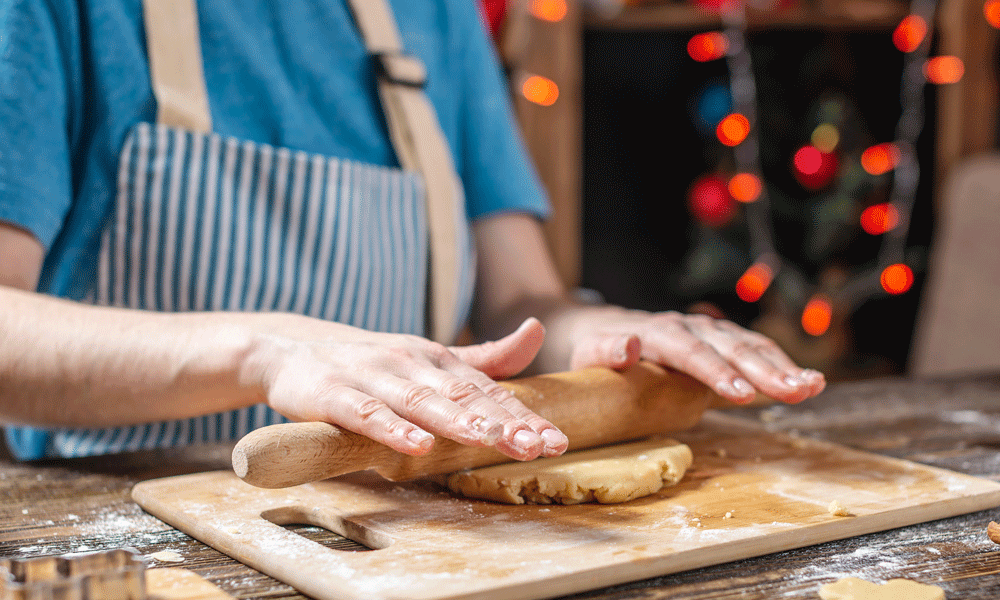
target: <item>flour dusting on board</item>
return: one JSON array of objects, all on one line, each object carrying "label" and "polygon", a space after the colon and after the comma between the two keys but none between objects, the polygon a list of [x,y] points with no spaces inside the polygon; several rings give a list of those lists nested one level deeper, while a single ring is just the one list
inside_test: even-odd
[{"label": "flour dusting on board", "polygon": [[[140,548],[161,543],[168,539],[176,539],[185,537],[168,525],[148,514],[134,504],[121,502],[97,506],[79,514],[67,513],[60,518],[39,520],[30,528],[22,531],[25,545],[18,549],[21,554],[32,556],[94,551],[124,547]],[[51,529],[70,530],[75,538],[73,546],[67,547],[66,542],[51,538]]]}]

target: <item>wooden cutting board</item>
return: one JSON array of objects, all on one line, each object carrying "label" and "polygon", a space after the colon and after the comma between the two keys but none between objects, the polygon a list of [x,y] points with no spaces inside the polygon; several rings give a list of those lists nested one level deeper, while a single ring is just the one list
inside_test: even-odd
[{"label": "wooden cutting board", "polygon": [[[457,498],[432,482],[393,483],[367,472],[285,489],[269,490],[251,487],[228,472],[211,472],[143,482],[134,487],[133,498],[149,512],[203,542],[318,599],[543,599],[1000,506],[1000,483],[830,444],[765,432],[754,423],[724,415],[708,414],[698,428],[675,437],[691,446],[696,460],[682,482],[653,496],[619,505],[510,506]],[[302,522],[325,527],[376,550],[355,553],[329,549],[278,525]],[[833,516],[827,507],[837,499],[853,516]]]}]

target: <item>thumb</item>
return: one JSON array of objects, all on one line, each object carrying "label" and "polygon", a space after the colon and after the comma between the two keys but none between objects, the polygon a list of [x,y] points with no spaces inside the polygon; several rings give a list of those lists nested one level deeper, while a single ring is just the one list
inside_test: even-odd
[{"label": "thumb", "polygon": [[579,340],[574,346],[570,362],[570,369],[577,369],[594,366],[602,366],[614,369],[625,369],[637,363],[641,356],[641,342],[637,335],[599,335],[595,334]]},{"label": "thumb", "polygon": [[451,352],[468,364],[481,371],[493,379],[504,379],[516,375],[525,369],[534,359],[541,347],[545,336],[545,327],[534,317],[525,320],[516,331],[498,340],[469,346],[450,347]]}]

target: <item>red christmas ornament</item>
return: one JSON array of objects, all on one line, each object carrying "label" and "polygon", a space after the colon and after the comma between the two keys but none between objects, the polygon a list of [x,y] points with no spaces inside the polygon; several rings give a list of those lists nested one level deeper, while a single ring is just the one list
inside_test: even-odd
[{"label": "red christmas ornament", "polygon": [[691,186],[688,193],[688,203],[691,213],[699,222],[712,227],[720,227],[726,225],[732,218],[736,211],[737,204],[729,193],[727,182],[722,178],[712,175],[706,175],[696,180]]},{"label": "red christmas ornament", "polygon": [[830,183],[837,171],[839,162],[836,154],[823,152],[811,145],[806,145],[797,150],[793,158],[793,173],[797,181],[805,188],[811,190],[818,190]]}]

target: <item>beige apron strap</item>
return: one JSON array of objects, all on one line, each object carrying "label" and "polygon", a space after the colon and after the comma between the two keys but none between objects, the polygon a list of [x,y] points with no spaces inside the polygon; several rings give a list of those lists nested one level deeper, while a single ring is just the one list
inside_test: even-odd
[{"label": "beige apron strap", "polygon": [[400,36],[387,0],[349,0],[358,27],[377,69],[379,94],[394,147],[403,168],[421,173],[425,181],[430,243],[429,329],[431,338],[443,343],[452,343],[457,335],[456,312],[459,292],[458,287],[459,258],[458,251],[459,219],[464,219],[464,209],[458,203],[459,182],[450,151],[433,107],[422,90],[426,76],[424,65],[417,59],[403,54]]},{"label": "beige apron strap", "polygon": [[195,0],[143,0],[144,22],[152,88],[158,104],[157,123],[191,130],[202,133],[210,133],[212,127],[201,54]]}]

